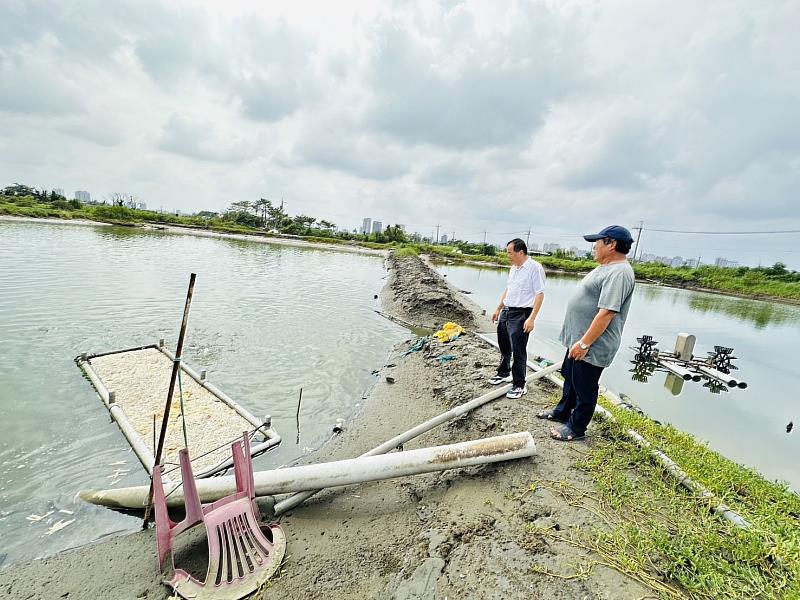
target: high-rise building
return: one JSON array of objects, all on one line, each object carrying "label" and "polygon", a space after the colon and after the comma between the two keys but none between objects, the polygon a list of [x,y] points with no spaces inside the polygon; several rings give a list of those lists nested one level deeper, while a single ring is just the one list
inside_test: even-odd
[{"label": "high-rise building", "polygon": [[718,257],[715,261],[715,266],[723,268],[734,268],[739,266],[738,261],[733,261],[722,257]]},{"label": "high-rise building", "polygon": [[446,244],[448,241],[448,237],[446,234],[442,234],[441,236],[440,243],[442,244]]},{"label": "high-rise building", "polygon": [[79,200],[79,201],[87,203],[91,202],[91,196],[89,192],[87,191],[76,191],[75,194],[75,199]]},{"label": "high-rise building", "polygon": [[372,224],[372,233],[382,233],[382,222],[378,221],[373,221]]},{"label": "high-rise building", "polygon": [[371,218],[364,218],[362,223],[361,232],[363,234],[367,234],[371,233],[372,229],[372,222]]},{"label": "high-rise building", "polygon": [[53,188],[52,192],[53,191],[56,194],[60,196],[65,197],[64,190],[61,188]]}]

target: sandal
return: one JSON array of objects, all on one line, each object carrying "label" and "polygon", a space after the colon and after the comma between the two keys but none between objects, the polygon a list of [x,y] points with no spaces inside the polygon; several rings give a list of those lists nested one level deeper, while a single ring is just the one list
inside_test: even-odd
[{"label": "sandal", "polygon": [[563,425],[557,428],[552,428],[550,434],[553,439],[560,441],[567,441],[565,442],[580,440],[585,438],[585,435],[576,435],[574,431],[567,425]]},{"label": "sandal", "polygon": [[551,410],[549,411],[542,411],[536,414],[536,418],[546,420],[564,423],[565,421],[561,419],[556,417],[555,412]]}]

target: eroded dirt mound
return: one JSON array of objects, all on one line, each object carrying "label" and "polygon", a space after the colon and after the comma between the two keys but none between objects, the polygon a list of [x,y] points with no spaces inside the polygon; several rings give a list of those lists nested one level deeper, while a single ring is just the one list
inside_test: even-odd
[{"label": "eroded dirt mound", "polygon": [[475,330],[478,326],[472,310],[462,299],[457,297],[438,274],[434,271],[419,258],[414,256],[398,258],[392,254],[388,259],[390,274],[389,282],[383,292],[383,300],[392,313],[420,327],[435,328],[446,322],[453,321],[468,329]]}]

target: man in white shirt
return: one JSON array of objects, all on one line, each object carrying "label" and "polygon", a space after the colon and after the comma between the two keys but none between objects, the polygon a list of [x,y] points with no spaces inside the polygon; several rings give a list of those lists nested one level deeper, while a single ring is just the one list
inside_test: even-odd
[{"label": "man in white shirt", "polygon": [[505,395],[509,398],[516,399],[528,392],[525,387],[528,337],[533,330],[535,321],[544,299],[545,275],[543,267],[529,257],[526,242],[517,238],[507,243],[507,255],[512,265],[510,270],[507,285],[491,318],[492,322],[497,322],[498,343],[501,351],[501,361],[496,375],[488,381],[492,385],[513,382],[511,390]]}]

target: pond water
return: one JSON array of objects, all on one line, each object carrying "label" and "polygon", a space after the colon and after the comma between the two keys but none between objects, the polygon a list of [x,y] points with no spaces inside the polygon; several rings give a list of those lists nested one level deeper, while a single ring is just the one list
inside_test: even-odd
[{"label": "pond water", "polygon": [[[638,283],[624,332],[623,345],[613,365],[605,370],[600,383],[613,391],[628,395],[634,404],[659,421],[667,422],[708,442],[711,447],[737,462],[753,467],[770,479],[788,482],[793,489],[800,490],[800,433],[796,428],[788,435],[786,431],[788,422],[800,427],[800,404],[796,388],[800,371],[797,365],[797,341],[800,337],[800,307]],[[734,375],[748,383],[748,388],[712,393],[700,383],[686,382],[682,385],[658,370],[644,383],[632,380],[631,371],[634,351],[629,349],[643,333],[652,335],[662,350],[672,350],[679,332],[693,333],[697,338],[694,355],[703,356],[716,345],[733,347],[739,369]],[[567,303],[579,282],[579,278],[549,274],[547,278],[545,301],[529,343],[529,352],[555,361],[563,358],[565,350],[557,341]],[[443,265],[438,268],[456,287],[471,292],[470,297],[491,314],[505,286],[507,270],[458,265]]]},{"label": "pond water", "polygon": [[[371,372],[381,367],[392,344],[409,336],[407,331],[376,314],[374,296],[381,288],[386,274],[381,257],[127,228],[0,221],[0,568],[18,560],[46,555],[115,533],[138,529],[141,520],[83,503],[74,496],[83,488],[108,488],[116,468],[130,470],[116,486],[147,484],[146,474],[93,389],[72,360],[82,352],[99,352],[155,343],[162,337],[172,350],[176,345],[190,272],[198,273],[183,358],[192,366],[207,370],[209,379],[256,415],[270,414],[284,441],[279,448],[255,460],[258,469],[287,463],[327,440],[337,419],[351,417],[375,379]],[[295,416],[300,387],[303,391],[299,444]],[[67,527],[48,535],[53,523],[75,519]],[[54,511],[38,523],[26,518]]]}]

